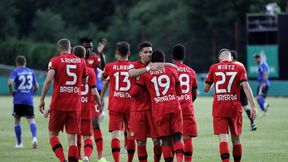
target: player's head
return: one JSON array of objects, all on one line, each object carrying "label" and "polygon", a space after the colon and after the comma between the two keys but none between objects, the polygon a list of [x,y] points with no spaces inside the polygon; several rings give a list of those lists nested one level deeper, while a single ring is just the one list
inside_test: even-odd
[{"label": "player's head", "polygon": [[147,41],[143,41],[145,42],[141,42],[139,45],[139,55],[141,59],[141,60],[143,63],[147,63],[147,64],[151,61],[152,53],[153,52],[152,49],[152,43],[151,43]]},{"label": "player's head", "polygon": [[25,56],[17,56],[15,59],[16,66],[26,66],[26,60]]},{"label": "player's head", "polygon": [[238,52],[235,50],[230,50],[232,58],[232,61],[234,61],[238,60]]},{"label": "player's head", "polygon": [[218,54],[218,58],[220,62],[223,61],[232,61],[232,58],[231,53],[229,49],[221,49]]},{"label": "player's head", "polygon": [[86,49],[86,54],[89,55],[90,53],[91,51],[92,53],[93,47],[93,39],[88,37],[84,37],[80,39],[80,42],[82,46]]},{"label": "player's head", "polygon": [[61,39],[57,42],[57,47],[58,51],[60,54],[65,53],[70,53],[71,51],[71,45],[69,40],[65,38]]},{"label": "player's head", "polygon": [[185,58],[185,47],[181,44],[176,44],[173,48],[173,54],[172,52],[173,58],[173,60],[176,61],[183,61]]},{"label": "player's head", "polygon": [[157,50],[153,51],[152,55],[152,59],[151,62],[165,62],[165,53],[161,50]]},{"label": "player's head", "polygon": [[260,64],[262,59],[260,54],[255,54],[253,57],[255,62],[258,64]]},{"label": "player's head", "polygon": [[125,41],[120,41],[122,42],[117,42],[116,47],[116,58],[120,59],[123,58],[127,58],[129,56],[130,52],[130,47],[129,43]]},{"label": "player's head", "polygon": [[83,46],[79,45],[78,45],[74,47],[73,46],[73,50],[72,53],[76,55],[75,56],[79,57],[80,58],[85,58],[86,52],[85,48]]}]

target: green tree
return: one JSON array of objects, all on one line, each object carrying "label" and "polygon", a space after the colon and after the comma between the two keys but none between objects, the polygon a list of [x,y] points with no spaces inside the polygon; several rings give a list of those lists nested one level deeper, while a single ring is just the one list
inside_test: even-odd
[{"label": "green tree", "polygon": [[61,35],[63,35],[65,23],[62,19],[60,15],[58,14],[53,13],[50,9],[47,9],[43,10],[37,10],[35,18],[33,22],[33,32],[31,32],[31,37],[36,41],[50,42],[54,42],[58,39],[64,37]]}]

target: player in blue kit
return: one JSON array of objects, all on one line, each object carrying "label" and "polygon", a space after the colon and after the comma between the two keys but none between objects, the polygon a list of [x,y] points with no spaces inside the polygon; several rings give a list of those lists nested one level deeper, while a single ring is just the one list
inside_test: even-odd
[{"label": "player in blue kit", "polygon": [[269,77],[269,67],[267,63],[264,59],[260,54],[256,54],[255,56],[254,54],[254,61],[259,65],[258,72],[258,79],[257,96],[257,101],[259,105],[259,106],[264,113],[267,112],[267,109],[269,106],[265,100],[266,97],[269,89],[270,84]]},{"label": "player in blue kit", "polygon": [[[15,132],[17,140],[17,144],[16,144],[15,148],[23,148],[23,146],[21,136],[22,135],[21,130],[21,126],[20,121],[21,117],[26,117],[30,125],[30,129],[32,136],[32,149],[36,149],[37,147],[37,129],[36,124],[34,119],[33,96],[38,89],[38,84],[34,73],[31,69],[27,68],[26,67],[26,58],[23,56],[17,56],[15,60],[17,68],[11,72],[10,77],[8,81],[8,85],[9,89],[11,95],[13,95],[13,102],[14,106],[13,115],[15,119]],[[14,88],[13,86],[14,83]]]}]

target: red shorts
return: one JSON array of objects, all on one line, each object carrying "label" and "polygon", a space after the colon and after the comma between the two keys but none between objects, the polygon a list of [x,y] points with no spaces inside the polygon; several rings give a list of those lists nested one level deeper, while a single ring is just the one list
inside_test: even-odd
[{"label": "red shorts", "polygon": [[49,131],[58,132],[63,131],[65,125],[65,127],[66,133],[71,134],[78,134],[80,129],[79,130],[80,122],[80,111],[60,111],[52,109],[50,113],[49,124]]},{"label": "red shorts", "polygon": [[134,139],[139,139],[137,140],[145,139],[149,137],[150,137],[153,139],[155,139],[159,137],[157,136],[153,122],[152,116],[152,112],[149,110],[146,111],[135,111],[131,112],[130,119],[129,124],[130,122],[130,134],[129,138]]},{"label": "red shorts", "polygon": [[231,117],[213,117],[213,122],[214,134],[229,134],[229,130],[227,129],[230,129],[231,134],[235,135],[236,136],[240,136],[242,131],[242,114],[237,115],[239,116]]},{"label": "red shorts", "polygon": [[156,129],[157,134],[159,137],[166,136],[170,136],[176,133],[183,133],[183,120],[182,113],[181,109],[178,110],[174,112],[166,113],[163,114],[153,113],[153,119],[154,125]]},{"label": "red shorts", "polygon": [[91,113],[94,118],[96,116],[97,118],[100,114],[100,110],[98,108],[97,103],[95,106],[91,106]]},{"label": "red shorts", "polygon": [[197,137],[198,136],[197,123],[195,117],[191,115],[184,115],[183,118],[183,136]]},{"label": "red shorts", "polygon": [[129,124],[128,124],[130,116],[130,113],[126,112],[118,112],[109,110],[109,132],[116,130],[123,130],[124,126],[129,132]]},{"label": "red shorts", "polygon": [[80,134],[83,136],[92,136],[92,131],[93,133],[92,128],[92,120],[90,119],[81,119],[81,129]]}]

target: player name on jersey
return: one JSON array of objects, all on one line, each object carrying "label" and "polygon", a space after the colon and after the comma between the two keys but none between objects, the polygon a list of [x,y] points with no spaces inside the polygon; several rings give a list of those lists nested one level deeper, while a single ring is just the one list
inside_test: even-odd
[{"label": "player name on jersey", "polygon": [[177,71],[180,72],[191,72],[191,70],[189,68],[185,67],[178,67]]},{"label": "player name on jersey", "polygon": [[237,100],[237,95],[235,94],[217,94],[217,101],[232,101]]},{"label": "player name on jersey", "polygon": [[113,65],[113,70],[128,70],[132,68],[134,66],[131,64],[129,65]]},{"label": "player name on jersey", "polygon": [[61,58],[61,63],[81,63],[81,59],[79,58]]},{"label": "player name on jersey", "polygon": [[218,70],[235,70],[235,65],[219,65],[217,66]]},{"label": "player name on jersey", "polygon": [[165,68],[162,68],[162,69],[155,71],[150,71],[151,76],[152,75],[156,75],[165,73]]}]

